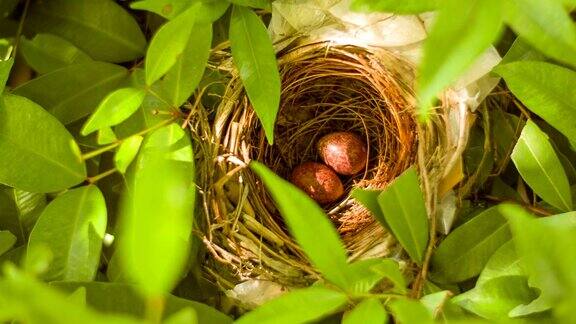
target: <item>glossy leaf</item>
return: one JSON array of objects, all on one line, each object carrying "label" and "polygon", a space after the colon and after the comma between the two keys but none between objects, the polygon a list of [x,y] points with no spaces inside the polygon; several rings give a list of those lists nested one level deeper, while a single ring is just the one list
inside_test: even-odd
[{"label": "glossy leaf", "polygon": [[8,79],[10,75],[10,72],[12,68],[14,62],[14,58],[10,58],[10,59],[2,61],[0,61],[0,93],[1,95],[4,91],[5,86]]},{"label": "glossy leaf", "polygon": [[45,280],[93,280],[99,265],[102,242],[105,233],[107,221],[106,205],[102,194],[96,186],[87,186],[67,191],[59,196],[48,205],[40,216],[30,235],[28,246],[29,250],[41,245],[49,248],[53,256],[53,260],[47,272],[42,275]]},{"label": "glossy leaf", "polygon": [[72,64],[79,64],[88,62],[92,60],[88,55],[66,40],[51,34],[36,34],[33,39],[29,40],[25,38],[21,38],[22,50],[22,54],[28,65],[40,74],[44,74]]},{"label": "glossy leaf", "polygon": [[505,79],[507,85],[516,97],[517,97],[531,110],[567,137],[571,142],[573,147],[576,147],[576,130],[573,123],[576,118],[576,95],[574,92],[566,91],[566,85],[576,83],[576,72],[570,70],[550,63],[540,62],[532,62],[527,61],[507,64],[497,67],[494,71],[500,75]]},{"label": "glossy leaf", "polygon": [[412,166],[402,174],[393,182],[378,196],[378,202],[386,220],[396,238],[408,253],[412,260],[419,264],[423,261],[424,255],[428,240],[428,218],[423,195],[416,172]]},{"label": "glossy leaf", "polygon": [[508,50],[502,59],[500,63],[502,65],[518,61],[543,61],[547,58],[543,54],[536,50],[520,38],[517,38]]},{"label": "glossy leaf", "polygon": [[[71,293],[81,287],[86,290],[86,299],[88,304],[98,311],[108,313],[124,313],[139,317],[145,312],[146,302],[144,298],[139,294],[136,287],[132,285],[121,283],[97,282],[52,282],[51,285],[65,292]],[[202,303],[178,297],[171,295],[167,295],[165,299],[165,306],[164,317],[166,318],[184,309],[189,308],[193,309],[197,316],[199,323],[231,323],[232,319],[217,310]]]},{"label": "glossy leaf", "polygon": [[63,123],[68,124],[90,114],[107,94],[116,89],[119,83],[128,76],[128,72],[124,67],[107,63],[93,61],[81,64],[71,65],[40,76],[14,89],[14,93],[28,98],[41,105]]},{"label": "glossy leaf", "polygon": [[123,141],[115,155],[114,162],[116,167],[120,173],[124,174],[129,166],[132,162],[136,156],[140,148],[143,138],[142,136],[131,136]]},{"label": "glossy leaf", "polygon": [[389,307],[391,312],[395,319],[395,323],[408,324],[413,323],[426,324],[430,324],[434,323],[432,315],[424,305],[420,302],[415,300],[403,299],[399,299],[390,303]]},{"label": "glossy leaf", "polygon": [[401,14],[413,14],[436,10],[439,6],[439,0],[406,0],[402,1],[392,0],[353,0],[351,4],[351,9],[355,11],[368,12],[387,12]]},{"label": "glossy leaf", "polygon": [[345,314],[341,324],[363,324],[367,323],[382,324],[388,323],[388,316],[385,309],[381,303],[378,299],[366,299],[357,305],[349,312]]},{"label": "glossy leaf", "polygon": [[457,228],[446,237],[438,247],[435,252],[431,261],[434,277],[438,281],[455,283],[469,279],[480,274],[482,270],[490,258],[500,246],[510,240],[511,234],[506,220],[502,215],[498,206],[495,206],[483,212],[464,224]]},{"label": "glossy leaf", "polygon": [[98,145],[105,145],[117,141],[117,138],[113,130],[109,127],[105,127],[97,131],[97,141]]},{"label": "glossy leaf", "polygon": [[545,133],[541,131],[535,123],[528,121],[512,153],[511,157],[519,172],[524,180],[534,191],[537,194],[550,204],[563,211],[568,211],[572,209],[572,202],[570,188],[566,174],[561,163]]},{"label": "glossy leaf", "polygon": [[186,10],[175,18],[164,24],[155,34],[151,41],[146,53],[145,67],[146,75],[146,84],[150,85],[158,80],[172,68],[184,51],[191,36],[196,18],[198,5],[194,5]]},{"label": "glossy leaf", "polygon": [[210,52],[212,40],[212,24],[202,24],[196,23],[183,52],[178,58],[174,66],[168,72],[163,80],[162,89],[165,94],[167,99],[173,106],[178,107],[184,103],[192,94],[197,87],[204,73]]},{"label": "glossy leaf", "polygon": [[285,324],[310,322],[319,319],[336,311],[346,304],[347,298],[345,294],[325,288],[319,287],[311,287],[292,291],[266,303],[258,308],[246,314],[236,321],[237,324],[268,324]]},{"label": "glossy leaf", "polygon": [[264,129],[268,141],[271,145],[274,140],[274,127],[279,106],[281,85],[274,48],[262,20],[250,9],[238,6],[234,6],[230,23],[230,41],[233,59],[249,99]]},{"label": "glossy leaf", "polygon": [[38,32],[54,34],[69,41],[95,59],[114,63],[130,61],[142,56],[146,45],[146,41],[143,34],[134,18],[119,5],[110,0],[88,0],[78,1],[56,0],[36,1],[31,6],[30,14],[26,21],[26,25]]},{"label": "glossy leaf", "polygon": [[171,19],[177,16],[184,11],[191,5],[192,1],[190,0],[143,0],[139,1],[131,2],[130,7],[133,9],[142,10],[146,10],[157,14],[167,19]]},{"label": "glossy leaf", "polygon": [[128,277],[138,284],[140,291],[146,295],[155,298],[170,291],[180,278],[188,258],[195,192],[195,187],[192,181],[194,173],[193,155],[189,137],[178,125],[172,124],[155,131],[144,140],[133,173],[129,178],[129,191],[125,195],[121,211],[120,248],[122,266]]},{"label": "glossy leaf", "polygon": [[68,132],[56,119],[46,112],[42,108],[26,98],[11,95],[4,97],[0,112],[0,183],[31,192],[50,192],[62,190],[82,182],[86,176],[86,168],[79,155],[80,151],[72,136]]},{"label": "glossy leaf", "polygon": [[346,287],[351,283],[346,273],[347,263],[346,251],[336,230],[320,206],[303,192],[287,181],[283,179],[258,162],[252,161],[249,166],[262,180],[275,202],[292,235],[304,251],[311,262],[328,280],[341,287]]},{"label": "glossy leaf", "polygon": [[441,8],[424,46],[424,55],[422,59],[418,81],[418,96],[420,108],[420,113],[423,117],[427,115],[435,97],[447,86],[454,82],[459,75],[466,71],[475,61],[498,37],[502,28],[502,2],[498,0],[472,0],[468,1],[454,0],[442,1]]},{"label": "glossy leaf", "polygon": [[487,263],[477,281],[477,286],[478,286],[494,278],[506,276],[522,276],[524,272],[521,267],[519,258],[513,243],[514,242],[510,241],[500,247],[492,256]]},{"label": "glossy leaf", "polygon": [[351,283],[346,288],[347,291],[354,294],[363,294],[367,293],[385,278],[389,280],[393,286],[391,290],[402,294],[406,292],[406,283],[402,273],[397,262],[391,259],[374,258],[357,261],[349,265],[346,270],[347,276]]},{"label": "glossy leaf", "polygon": [[383,191],[379,190],[373,190],[356,188],[352,190],[351,196],[359,202],[371,212],[374,217],[385,229],[390,230],[390,228],[386,221],[386,220],[378,202],[378,196]]},{"label": "glossy leaf", "polygon": [[130,88],[121,88],[111,93],[104,98],[96,110],[84,125],[82,129],[81,133],[84,137],[97,130],[119,124],[131,116],[139,108],[143,101],[146,94],[144,89]]},{"label": "glossy leaf", "polygon": [[17,240],[16,236],[9,231],[5,230],[0,230],[0,255],[1,255],[8,251],[13,247]]},{"label": "glossy leaf", "polygon": [[509,0],[503,2],[505,10],[505,18],[509,26],[528,43],[547,55],[562,62],[576,66],[576,27],[560,1],[520,0]]}]

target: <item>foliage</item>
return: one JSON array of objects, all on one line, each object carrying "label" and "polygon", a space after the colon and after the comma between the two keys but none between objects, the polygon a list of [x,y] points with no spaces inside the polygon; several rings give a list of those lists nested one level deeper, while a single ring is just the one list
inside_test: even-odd
[{"label": "foliage", "polygon": [[[202,143],[193,142],[187,129],[192,102],[202,99],[203,90],[219,73],[210,60],[211,50],[229,41],[233,62],[270,145],[273,141],[281,88],[274,47],[265,28],[274,2],[267,0],[153,0],[123,1],[101,0],[10,0],[0,2],[0,96],[0,320],[4,322],[118,322],[229,323],[236,314],[227,315],[206,304],[214,300],[198,269],[203,251],[198,235],[197,197],[195,158]],[[433,110],[437,96],[477,61],[491,45],[497,45],[506,58],[495,70],[515,97],[503,110],[482,106],[463,160],[466,176],[483,180],[467,195],[459,196],[455,225],[443,234],[437,233],[436,218],[442,218],[426,200],[415,168],[409,168],[384,190],[357,190],[352,193],[397,240],[402,250],[395,257],[351,261],[332,223],[320,206],[302,192],[255,160],[249,166],[269,190],[290,233],[311,263],[322,275],[312,287],[292,290],[237,318],[240,323],[291,323],[332,320],[348,323],[401,323],[533,321],[574,322],[572,305],[576,304],[576,277],[573,272],[576,258],[576,121],[576,27],[571,11],[576,5],[574,0],[443,0],[352,0],[351,9],[366,12],[383,11],[406,15],[438,10],[430,35],[425,42],[417,91],[422,122]]]}]

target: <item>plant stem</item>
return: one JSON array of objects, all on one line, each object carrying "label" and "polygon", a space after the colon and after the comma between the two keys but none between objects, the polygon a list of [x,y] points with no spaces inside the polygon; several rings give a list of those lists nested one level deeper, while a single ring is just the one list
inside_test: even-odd
[{"label": "plant stem", "polygon": [[117,172],[117,170],[116,168],[112,168],[112,169],[106,171],[95,176],[87,178],[87,181],[91,184],[93,184],[102,179],[108,176]]},{"label": "plant stem", "polygon": [[145,318],[150,322],[153,323],[161,323],[163,315],[165,303],[163,297],[151,297],[146,300]]},{"label": "plant stem", "polygon": [[26,0],[25,2],[23,11],[22,16],[20,20],[15,38],[14,47],[12,52],[14,56],[15,57],[17,53],[18,46],[20,42],[20,38],[23,31],[24,23],[27,16],[30,2],[30,0]]}]

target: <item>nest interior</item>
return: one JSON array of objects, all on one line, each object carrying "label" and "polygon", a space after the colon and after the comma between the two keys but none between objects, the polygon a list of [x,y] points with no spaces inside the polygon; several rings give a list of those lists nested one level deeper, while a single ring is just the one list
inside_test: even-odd
[{"label": "nest interior", "polygon": [[210,165],[201,181],[205,214],[205,242],[210,254],[206,271],[223,288],[229,289],[239,282],[251,278],[266,279],[292,286],[308,285],[319,277],[289,234],[272,200],[261,182],[245,165],[251,160],[259,160],[283,177],[287,179],[294,166],[306,161],[320,161],[316,147],[317,139],[328,133],[338,131],[352,131],[367,142],[369,160],[366,169],[355,176],[342,178],[347,193],[340,201],[323,207],[338,229],[349,252],[350,259],[389,256],[400,251],[390,235],[375,222],[368,211],[349,195],[353,188],[382,189],[415,162],[418,148],[417,128],[413,110],[414,98],[412,90],[415,69],[409,64],[386,50],[337,45],[323,42],[292,47],[280,53],[278,60],[282,83],[281,103],[275,130],[275,145],[268,145],[257,117],[249,102],[237,75],[233,75],[209,133],[215,145],[205,151],[204,159]]}]

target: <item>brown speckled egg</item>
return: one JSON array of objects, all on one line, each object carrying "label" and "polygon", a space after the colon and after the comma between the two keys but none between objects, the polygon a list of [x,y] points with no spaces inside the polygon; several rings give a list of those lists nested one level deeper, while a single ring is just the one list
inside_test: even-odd
[{"label": "brown speckled egg", "polygon": [[335,201],[343,195],[344,191],[343,185],[338,176],[334,171],[324,164],[312,162],[305,162],[294,169],[291,175],[290,180],[292,183],[307,193],[312,199],[321,204],[327,204]]},{"label": "brown speckled egg", "polygon": [[353,175],[365,169],[367,162],[367,150],[366,145],[356,134],[349,132],[336,132],[323,136],[318,143],[318,149],[321,157],[324,162],[338,173],[342,175]]}]

